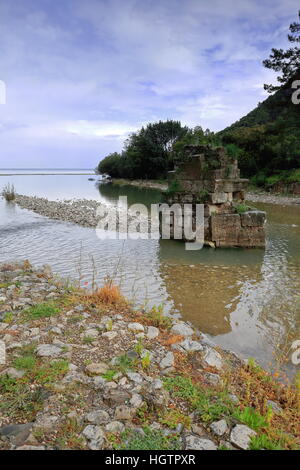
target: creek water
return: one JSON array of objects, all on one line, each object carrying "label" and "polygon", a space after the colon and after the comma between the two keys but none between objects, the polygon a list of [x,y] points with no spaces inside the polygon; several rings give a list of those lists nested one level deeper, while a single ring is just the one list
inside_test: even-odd
[{"label": "creek water", "polygon": [[[217,249],[207,248],[197,251],[186,251],[183,243],[169,240],[103,240],[97,238],[95,230],[59,221],[52,220],[29,211],[20,209],[14,204],[0,200],[0,262],[13,260],[28,259],[35,265],[49,264],[54,272],[86,285],[94,276],[100,286],[106,276],[114,277],[120,285],[124,294],[137,304],[156,305],[163,304],[166,312],[179,313],[202,331],[210,336],[214,342],[245,357],[253,357],[266,368],[272,369],[279,352],[289,348],[293,341],[300,338],[300,207],[260,204],[256,203],[255,207],[267,211],[267,249]],[[95,199],[110,204],[115,204],[120,196],[127,196],[128,204],[141,203],[148,205],[161,201],[161,193],[155,190],[99,183],[89,180],[87,175],[61,175],[58,171],[56,175],[26,175],[0,176],[0,188],[9,182],[14,184],[19,194],[43,196],[53,200],[79,198]],[[282,367],[290,375],[294,375],[298,368],[289,361]]]}]

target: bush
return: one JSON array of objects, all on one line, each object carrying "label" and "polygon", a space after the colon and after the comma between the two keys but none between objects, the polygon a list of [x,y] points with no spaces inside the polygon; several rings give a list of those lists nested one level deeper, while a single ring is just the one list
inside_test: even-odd
[{"label": "bush", "polygon": [[8,183],[3,189],[1,193],[2,197],[4,197],[5,200],[9,202],[9,201],[13,201],[16,197],[15,189],[13,184]]}]

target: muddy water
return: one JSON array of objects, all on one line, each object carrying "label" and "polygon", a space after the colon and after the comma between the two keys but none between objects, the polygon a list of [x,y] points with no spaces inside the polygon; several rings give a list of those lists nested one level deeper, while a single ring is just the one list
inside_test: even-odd
[{"label": "muddy water", "polygon": [[[97,280],[101,283],[106,275],[114,276],[120,282],[124,293],[137,303],[147,301],[149,306],[162,303],[167,311],[180,312],[182,316],[211,336],[216,343],[239,353],[245,357],[253,356],[263,365],[269,367],[274,360],[274,350],[282,350],[289,347],[292,341],[300,338],[300,207],[254,204],[259,208],[267,211],[268,218],[266,250],[214,249],[206,248],[200,251],[185,251],[184,244],[174,241],[140,240],[98,240],[94,230],[48,219],[0,201],[0,261],[27,258],[36,264],[49,263],[58,274],[90,283],[95,264]],[[129,204],[139,202],[147,205],[160,200],[160,192],[132,187],[98,186],[86,176],[39,176],[28,176],[0,177],[0,188],[8,181],[14,183],[19,193],[48,197],[52,199],[83,197],[101,200],[107,203],[115,203],[120,195],[127,195]],[[287,368],[290,374],[296,373],[296,367],[288,361]]]}]

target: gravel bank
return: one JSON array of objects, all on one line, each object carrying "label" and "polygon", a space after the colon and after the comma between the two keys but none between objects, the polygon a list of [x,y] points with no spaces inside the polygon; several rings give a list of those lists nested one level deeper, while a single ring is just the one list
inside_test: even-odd
[{"label": "gravel bank", "polygon": [[[86,450],[114,449],[189,450],[248,449],[253,439],[266,431],[252,430],[243,420],[242,411],[246,404],[263,411],[267,400],[272,408],[279,432],[285,431],[285,422],[279,418],[291,409],[291,396],[287,397],[277,389],[276,395],[270,385],[272,378],[263,372],[261,383],[257,372],[232,353],[216,348],[207,337],[194,329],[190,323],[164,316],[156,311],[135,311],[120,297],[113,305],[85,291],[78,290],[53,277],[49,267],[35,269],[27,261],[23,263],[0,265],[0,449],[39,450],[81,449]],[[290,426],[289,431],[289,442],[294,438]],[[272,435],[276,436],[277,428],[272,427]],[[292,410],[297,423],[297,411]],[[253,374],[255,382],[249,381]]]}]

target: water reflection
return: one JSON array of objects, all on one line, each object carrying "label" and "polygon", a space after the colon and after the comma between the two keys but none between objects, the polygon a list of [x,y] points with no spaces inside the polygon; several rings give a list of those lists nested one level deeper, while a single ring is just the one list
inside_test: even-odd
[{"label": "water reflection", "polygon": [[[99,240],[94,230],[48,219],[0,200],[0,261],[27,258],[36,264],[49,263],[57,273],[77,280],[82,273],[82,281],[91,282],[93,267],[91,256],[95,261],[99,283],[106,275],[115,276],[120,283],[124,293],[134,301],[143,303],[147,299],[149,306],[163,302],[167,310],[179,312],[203,331],[213,336],[215,342],[227,348],[238,352],[245,356],[253,356],[266,366],[272,359],[272,350],[275,342],[283,347],[289,332],[292,338],[300,339],[300,208],[289,206],[256,205],[261,209],[268,211],[268,241],[266,250],[251,250],[229,249],[215,250],[208,248],[198,251],[186,251],[182,242],[162,240]],[[20,193],[57,198],[87,197],[114,204],[121,195],[127,195],[129,205],[138,202],[148,205],[159,202],[161,195],[159,191],[141,189],[130,186],[122,187],[88,181],[88,176],[49,177],[27,176],[12,181]],[[1,186],[8,182],[0,179]]]}]

